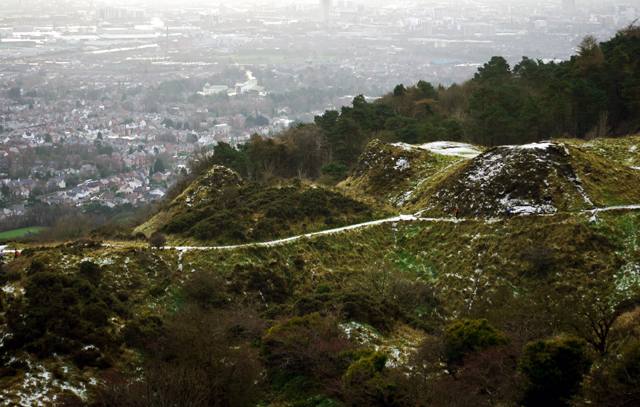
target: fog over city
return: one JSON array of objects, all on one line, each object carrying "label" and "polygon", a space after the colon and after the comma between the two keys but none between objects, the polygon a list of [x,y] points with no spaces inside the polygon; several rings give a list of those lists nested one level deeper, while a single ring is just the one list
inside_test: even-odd
[{"label": "fog over city", "polygon": [[[222,142],[238,148],[255,134],[269,138],[299,123],[310,123],[323,112],[351,105],[358,94],[370,102],[394,90],[397,85],[414,86],[421,80],[444,88],[467,81],[493,56],[501,56],[513,67],[525,57],[550,63],[568,60],[586,35],[604,42],[637,19],[640,2],[602,2],[567,0],[518,2],[496,1],[369,1],[355,0],[273,1],[243,0],[207,2],[201,1],[0,0],[0,170],[14,200],[4,200],[16,207],[4,210],[7,216],[24,214],[23,201],[36,198],[44,202],[81,205],[92,200],[115,207],[126,203],[141,205],[161,197],[185,168],[193,151]],[[102,180],[99,185],[78,190],[78,186],[91,181]],[[114,187],[118,193],[97,196],[97,192]],[[156,166],[159,157],[164,165]]]}]

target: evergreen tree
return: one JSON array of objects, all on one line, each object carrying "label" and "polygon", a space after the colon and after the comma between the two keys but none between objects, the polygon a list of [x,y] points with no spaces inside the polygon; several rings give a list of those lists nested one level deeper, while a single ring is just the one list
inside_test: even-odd
[{"label": "evergreen tree", "polygon": [[163,161],[159,158],[157,158],[153,167],[153,172],[155,173],[159,172],[164,173],[165,171],[165,167]]}]

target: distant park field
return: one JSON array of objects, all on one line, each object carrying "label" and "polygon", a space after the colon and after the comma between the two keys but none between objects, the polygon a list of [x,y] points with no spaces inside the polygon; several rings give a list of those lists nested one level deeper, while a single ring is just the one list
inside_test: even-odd
[{"label": "distant park field", "polygon": [[28,227],[30,228],[26,228],[9,231],[3,232],[0,233],[0,239],[8,239],[17,237],[21,237],[26,235],[29,233],[38,233],[47,228],[41,227]]}]

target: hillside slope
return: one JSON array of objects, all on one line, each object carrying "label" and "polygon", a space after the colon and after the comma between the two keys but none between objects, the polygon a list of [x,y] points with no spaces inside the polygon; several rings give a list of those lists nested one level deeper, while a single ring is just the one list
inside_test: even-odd
[{"label": "hillside slope", "polygon": [[[350,386],[348,372],[368,363],[373,351],[381,361],[376,380],[388,380],[389,388],[411,389],[404,381],[418,365],[442,366],[443,338],[448,326],[462,319],[483,319],[506,335],[520,351],[530,342],[570,335],[587,341],[594,353],[613,357],[629,343],[640,340],[640,235],[638,206],[596,213],[582,209],[619,204],[640,204],[638,171],[564,144],[544,143],[514,147],[496,147],[465,161],[448,161],[427,150],[403,145],[374,147],[390,152],[370,168],[382,175],[382,164],[394,168],[399,160],[433,160],[438,169],[412,172],[403,189],[427,175],[401,211],[414,206],[432,219],[407,216],[264,245],[251,244],[255,225],[269,220],[275,224],[267,231],[279,237],[297,235],[302,230],[335,228],[341,223],[354,224],[371,215],[390,215],[390,209],[372,200],[298,181],[269,185],[247,184],[234,172],[223,167],[214,167],[139,230],[165,230],[174,242],[199,242],[199,247],[152,249],[140,242],[77,242],[54,246],[23,247],[22,255],[0,267],[0,398],[21,406],[54,404],[59,398],[79,396],[92,403],[106,388],[130,398],[142,396],[128,391],[143,383],[155,383],[152,398],[168,383],[177,386],[180,396],[204,375],[224,370],[224,364],[211,366],[211,361],[230,360],[228,365],[243,366],[250,360],[256,375],[240,377],[242,393],[264,388],[252,405],[344,406],[385,405],[389,403],[349,399],[362,386]],[[273,365],[275,354],[302,348],[302,362],[319,363],[302,371],[299,364]],[[544,216],[516,216],[508,222],[496,221],[508,203],[520,214],[540,203],[545,209]],[[365,167],[352,179],[368,186],[376,179]],[[608,337],[588,324],[591,317],[605,320]],[[244,243],[233,234],[242,232],[248,243],[233,247],[212,247],[220,242]],[[464,219],[452,220],[453,204],[461,207]],[[200,241],[195,232],[213,230],[210,240]],[[445,383],[450,376],[440,370],[433,384]],[[166,368],[153,380],[154,363]],[[380,190],[394,191],[394,182],[382,183]],[[172,382],[177,371],[195,373]],[[512,356],[515,377],[521,354]],[[202,357],[201,348],[214,353]],[[488,354],[493,364],[497,353]]]},{"label": "hillside slope", "polygon": [[[575,294],[589,301],[594,294],[615,298],[617,292],[630,294],[639,284],[640,251],[636,250],[640,233],[637,227],[639,213],[625,212],[601,214],[599,223],[588,222],[588,216],[568,213],[539,217],[521,217],[508,223],[475,221],[452,222],[404,220],[395,225],[388,223],[274,245],[212,250],[151,250],[134,244],[115,246],[76,244],[29,249],[5,270],[13,278],[4,280],[0,303],[6,314],[0,321],[1,332],[10,333],[0,344],[0,356],[7,367],[0,371],[0,396],[18,405],[30,405],[35,401],[52,402],[56,396],[75,394],[91,399],[106,371],[124,371],[135,376],[140,363],[138,351],[162,335],[172,314],[196,300],[218,307],[226,303],[255,305],[265,319],[283,319],[315,312],[328,315],[339,303],[345,328],[360,336],[362,343],[388,352],[395,364],[405,363],[420,338],[459,317],[488,318],[499,330],[528,329],[533,318],[551,321],[541,297],[559,295],[579,307]],[[70,310],[56,305],[79,288],[82,294]],[[79,323],[66,340],[50,333],[70,323]],[[39,318],[45,318],[49,325],[39,326]],[[518,310],[517,319],[508,310]],[[28,318],[21,324],[21,313]]]},{"label": "hillside slope", "polygon": [[598,138],[590,141],[586,141],[581,139],[560,139],[559,142],[571,145],[579,148],[583,151],[592,155],[608,159],[615,162],[640,169],[640,134],[636,134],[625,137],[617,138]]}]

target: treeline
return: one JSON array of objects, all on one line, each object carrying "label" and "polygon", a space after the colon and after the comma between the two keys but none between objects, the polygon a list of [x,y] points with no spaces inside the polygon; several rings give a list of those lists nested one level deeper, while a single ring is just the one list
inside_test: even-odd
[{"label": "treeline", "polygon": [[[462,140],[489,146],[504,144],[517,144],[559,137],[589,138],[625,135],[639,130],[640,120],[640,71],[637,64],[640,59],[640,28],[630,26],[608,41],[599,43],[591,36],[585,37],[578,47],[578,53],[569,60],[561,63],[537,61],[525,57],[513,68],[501,57],[494,57],[477,71],[473,79],[460,85],[436,89],[423,82],[407,90],[400,84],[392,93],[382,98],[380,102],[390,104],[397,114],[418,121],[417,126],[439,117],[456,121],[464,130]],[[431,136],[418,131],[417,141],[427,141]],[[447,134],[444,139],[457,139],[455,134]]]},{"label": "treeline", "polygon": [[338,179],[354,165],[367,143],[375,138],[388,142],[424,143],[434,141],[464,141],[488,146],[525,143],[560,137],[589,139],[597,137],[620,136],[640,130],[640,27],[629,26],[609,41],[599,43],[590,35],[584,38],[571,60],[559,63],[524,58],[512,69],[503,57],[494,57],[480,68],[472,80],[446,88],[421,81],[410,87],[400,86],[374,103],[368,103],[362,95],[355,97],[351,106],[343,106],[340,111],[330,110],[315,118],[315,123],[294,127],[267,141],[256,135],[238,151],[223,143],[216,146],[212,163],[229,166],[245,177],[256,179],[266,176],[322,178],[327,182]]}]

